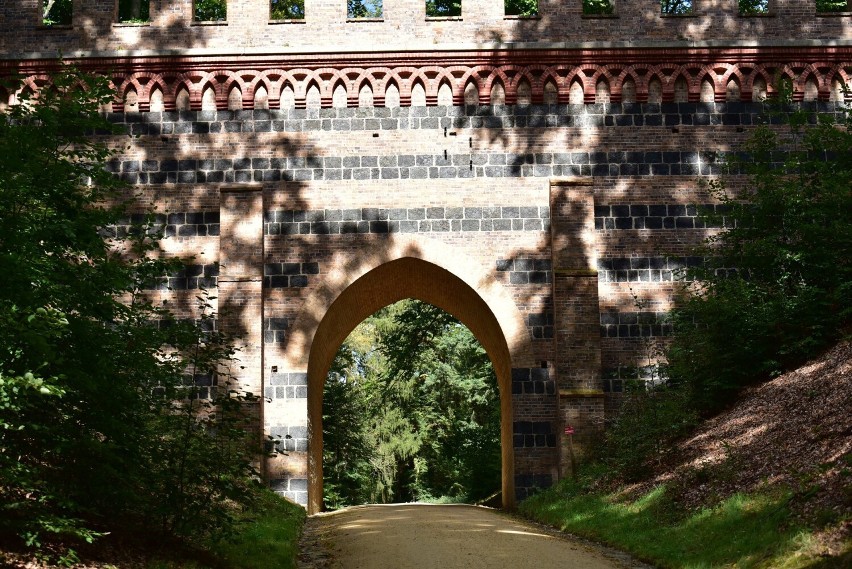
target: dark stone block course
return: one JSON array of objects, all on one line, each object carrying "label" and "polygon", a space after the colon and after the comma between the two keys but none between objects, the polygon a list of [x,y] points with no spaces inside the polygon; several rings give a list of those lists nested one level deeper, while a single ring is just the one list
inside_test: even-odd
[{"label": "dark stone block course", "polygon": [[719,225],[724,226],[730,222],[724,217],[725,206],[713,204],[687,205],[680,204],[632,204],[626,205],[595,206],[595,226],[597,230],[652,229],[699,229],[713,226],[698,216],[699,211],[710,213],[720,217],[721,221]]},{"label": "dark stone block course", "polygon": [[303,288],[309,285],[309,276],[320,274],[319,264],[315,262],[303,262],[301,263],[266,263],[264,266],[264,275],[263,284],[264,288]]},{"label": "dark stone block course", "polygon": [[646,337],[669,336],[672,332],[672,326],[668,319],[668,313],[652,312],[623,312],[611,313],[601,313],[600,320],[600,337]]},{"label": "dark stone block course", "polygon": [[553,479],[551,474],[516,474],[515,479],[515,488],[516,500],[521,501],[535,494],[539,491],[553,486]]},{"label": "dark stone block course", "polygon": [[[681,280],[686,279],[685,269],[689,267],[699,267],[705,263],[706,259],[699,257],[635,257],[631,258],[602,258],[598,260],[598,278],[604,282],[655,282]],[[728,273],[733,273],[735,269],[719,269]]]},{"label": "dark stone block course", "polygon": [[[436,231],[547,231],[549,227],[549,207],[490,206],[486,207],[469,207],[389,208],[339,209],[316,210],[304,212],[285,210],[265,212],[265,235],[290,235],[304,233],[301,223],[302,219],[310,221],[307,231],[316,234],[354,234],[400,232],[408,233]],[[532,267],[527,270],[545,271],[550,268]],[[393,223],[374,223],[387,220]],[[539,274],[536,279],[543,278]],[[517,216],[531,216],[526,218]]]},{"label": "dark stone block course", "polygon": [[[504,177],[548,177],[556,175],[643,176],[714,174],[720,170],[718,153],[711,151],[701,152],[657,151],[645,152],[631,151],[627,152],[515,153],[462,153],[450,155],[401,155],[329,157],[246,157],[234,160],[180,160],[145,161],[143,166],[133,160],[108,165],[107,170],[121,172],[127,181],[141,184],[230,182],[329,179],[378,179]],[[192,121],[197,112],[184,113],[186,121],[155,123],[164,131],[193,131],[193,125],[200,124],[202,130],[213,123]],[[139,172],[191,172],[197,169],[214,177],[181,175],[163,181],[162,177],[141,178],[130,175]],[[269,121],[249,121],[242,123],[232,120],[223,123],[226,132],[267,128]],[[719,122],[754,122],[752,115],[727,115],[709,114]],[[692,114],[665,114],[668,123],[693,122]],[[224,175],[229,170],[252,171],[248,174]],[[310,118],[301,126],[308,130],[313,126]],[[437,165],[436,170],[412,170]],[[381,119],[396,123],[402,118]],[[749,120],[728,118],[746,116]],[[365,112],[379,112],[380,109],[369,109]]]}]

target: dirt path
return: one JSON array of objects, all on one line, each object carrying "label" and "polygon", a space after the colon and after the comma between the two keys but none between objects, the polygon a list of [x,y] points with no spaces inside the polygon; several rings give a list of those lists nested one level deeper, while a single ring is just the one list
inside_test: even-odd
[{"label": "dirt path", "polygon": [[463,505],[440,505],[399,504],[376,506],[361,506],[309,518],[301,544],[299,569],[521,569],[529,567],[539,569],[603,569],[648,567],[632,561],[624,554],[564,537],[490,509]]}]

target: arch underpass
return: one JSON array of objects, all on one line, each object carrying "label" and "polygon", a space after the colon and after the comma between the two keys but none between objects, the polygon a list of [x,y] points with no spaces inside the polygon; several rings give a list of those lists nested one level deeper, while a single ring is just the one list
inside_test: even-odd
[{"label": "arch underpass", "polygon": [[502,489],[504,506],[511,507],[514,503],[514,464],[511,385],[512,377],[512,358],[501,326],[488,304],[470,286],[447,270],[430,262],[410,257],[405,257],[379,265],[356,280],[337,297],[318,326],[312,342],[308,366],[308,435],[310,443],[308,462],[308,505],[310,511],[318,511],[322,504],[322,402],[323,386],[337,349],[349,333],[362,321],[380,308],[406,298],[415,298],[432,304],[453,315],[471,330],[488,354],[492,362],[500,390],[502,469]]}]

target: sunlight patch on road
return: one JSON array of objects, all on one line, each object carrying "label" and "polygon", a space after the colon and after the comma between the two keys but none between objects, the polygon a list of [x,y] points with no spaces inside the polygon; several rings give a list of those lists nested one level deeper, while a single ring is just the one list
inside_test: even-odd
[{"label": "sunlight patch on road", "polygon": [[526,531],[514,530],[496,530],[496,533],[510,534],[517,535],[527,536],[542,537],[550,539],[553,539],[553,537],[545,534],[535,533]]}]

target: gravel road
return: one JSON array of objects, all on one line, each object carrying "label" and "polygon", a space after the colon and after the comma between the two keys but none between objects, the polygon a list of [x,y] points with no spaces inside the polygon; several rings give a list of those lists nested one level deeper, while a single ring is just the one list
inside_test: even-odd
[{"label": "gravel road", "polygon": [[394,504],[390,505],[360,506],[309,518],[301,543],[299,569],[306,569],[539,569],[602,569],[647,567],[618,552],[588,544],[518,520],[500,512],[486,508],[463,505]]}]

